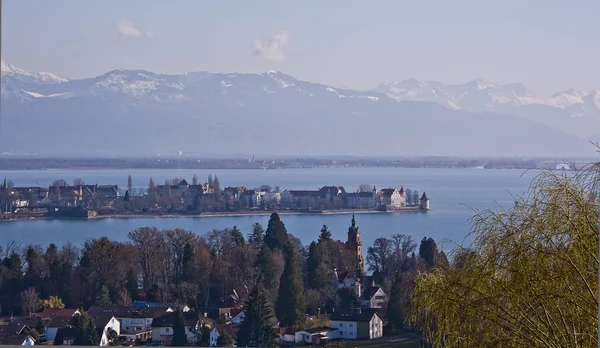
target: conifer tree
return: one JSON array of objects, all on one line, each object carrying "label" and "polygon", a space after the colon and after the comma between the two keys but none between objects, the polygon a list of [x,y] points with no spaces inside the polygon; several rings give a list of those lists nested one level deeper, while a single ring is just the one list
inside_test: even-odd
[{"label": "conifer tree", "polygon": [[387,308],[388,322],[394,329],[400,329],[403,327],[404,317],[404,311],[402,289],[401,290],[402,282],[402,277],[400,272],[397,272],[394,279],[390,292],[390,296]]},{"label": "conifer tree", "polygon": [[286,229],[284,224],[281,220],[278,214],[274,212],[271,214],[266,232],[265,231],[264,243],[272,249],[280,249],[286,252],[289,250],[289,245],[290,245]]},{"label": "conifer tree", "polygon": [[245,308],[245,317],[239,327],[237,338],[237,347],[277,347],[276,340],[278,336],[277,331],[271,323],[273,316],[273,311],[261,287],[256,285],[251,292]]},{"label": "conifer tree", "polygon": [[268,246],[264,245],[257,256],[256,264],[259,270],[259,277],[258,281],[262,286],[264,291],[268,294],[274,297],[277,293],[279,286],[279,278],[275,270],[276,266],[273,258],[273,254]]},{"label": "conifer tree", "polygon": [[264,229],[261,224],[257,222],[253,224],[251,233],[247,236],[248,241],[252,243],[256,248],[260,248],[262,246],[264,239],[265,232]]},{"label": "conifer tree", "polygon": [[112,301],[110,295],[108,287],[105,285],[101,286],[101,290],[98,294],[97,298],[96,299],[96,304],[100,306],[110,306],[112,305]]},{"label": "conifer tree", "polygon": [[183,347],[187,346],[187,338],[185,330],[185,321],[183,312],[179,309],[177,309],[175,314],[176,316],[175,322],[173,328],[173,334],[172,345],[178,347]]},{"label": "conifer tree", "polygon": [[232,232],[231,230],[233,240],[237,247],[238,246],[242,246],[245,244],[245,240],[243,235],[239,229],[238,230],[237,226],[233,226]]},{"label": "conifer tree", "polygon": [[306,314],[306,301],[301,271],[297,256],[294,251],[290,251],[286,261],[284,271],[281,277],[278,298],[276,304],[276,314],[279,320],[281,326],[299,327],[304,323]]},{"label": "conifer tree", "polygon": [[328,226],[324,224],[321,229],[321,233],[318,240],[320,244],[323,241],[330,241],[332,240],[332,236],[330,231],[328,230]]},{"label": "conifer tree", "polygon": [[87,313],[82,311],[82,313],[78,315],[74,315],[71,320],[71,325],[76,331],[76,335],[74,345],[97,346],[99,345],[99,338],[96,330],[95,325],[92,319]]}]

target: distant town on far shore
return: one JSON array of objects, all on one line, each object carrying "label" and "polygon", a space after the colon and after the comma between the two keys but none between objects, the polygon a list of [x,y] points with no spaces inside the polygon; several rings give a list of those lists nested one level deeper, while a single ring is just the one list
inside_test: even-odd
[{"label": "distant town on far shore", "polygon": [[56,180],[47,187],[19,186],[12,181],[5,178],[0,187],[0,213],[4,213],[1,219],[8,220],[53,217],[77,217],[94,218],[102,216],[120,216],[175,214],[195,215],[205,213],[242,213],[251,214],[277,210],[293,212],[328,213],[356,211],[378,211],[383,212],[406,211],[429,211],[429,199],[425,191],[421,196],[418,191],[408,188],[379,188],[366,184],[361,185],[356,192],[347,192],[343,186],[324,186],[317,190],[281,190],[279,186],[273,187],[266,185],[250,189],[244,186],[234,186],[222,187],[218,176],[209,175],[206,182],[202,185],[195,173],[190,184],[185,178],[173,178],[157,185],[151,177],[147,188],[133,187],[132,177],[128,176],[127,188],[120,188],[116,185],[87,185],[82,178],[77,178],[71,185],[64,180]]}]

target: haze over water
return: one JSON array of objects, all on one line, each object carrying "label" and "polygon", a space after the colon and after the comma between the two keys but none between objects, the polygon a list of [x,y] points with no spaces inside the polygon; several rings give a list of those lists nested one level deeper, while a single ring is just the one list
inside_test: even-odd
[{"label": "haze over water", "polygon": [[[46,186],[56,179],[64,179],[70,183],[74,178],[81,177],[89,184],[117,184],[122,188],[126,188],[127,176],[132,175],[134,187],[146,187],[150,176],[158,183],[163,183],[166,178],[181,177],[191,181],[194,172],[203,183],[210,173],[219,177],[222,186],[246,186],[251,188],[266,184],[284,189],[317,189],[324,185],[342,185],[348,191],[356,191],[361,184],[376,185],[378,189],[384,187],[403,187],[427,193],[431,201],[431,211],[426,213],[366,214],[356,215],[364,247],[371,246],[376,238],[390,236],[396,233],[409,234],[417,241],[426,236],[432,236],[440,245],[445,238],[444,249],[452,249],[455,243],[461,243],[470,230],[468,219],[474,214],[472,209],[485,209],[494,207],[494,202],[506,206],[514,204],[513,196],[523,194],[538,171],[507,170],[456,169],[356,168],[316,168],[310,169],[257,170],[95,170],[3,171],[0,175],[14,181],[17,186],[39,185]],[[44,247],[51,243],[60,245],[70,241],[79,247],[88,239],[104,236],[121,241],[127,240],[127,233],[141,226],[155,226],[160,229],[181,228],[203,235],[213,229],[227,228],[236,225],[246,235],[254,222],[260,222],[266,228],[268,216],[241,216],[237,217],[164,218],[78,220],[40,220],[0,223],[0,246],[12,240],[21,245],[38,244]],[[322,225],[327,224],[335,239],[345,240],[351,217],[347,215],[281,215],[288,231],[300,239],[306,245],[317,239]]]}]

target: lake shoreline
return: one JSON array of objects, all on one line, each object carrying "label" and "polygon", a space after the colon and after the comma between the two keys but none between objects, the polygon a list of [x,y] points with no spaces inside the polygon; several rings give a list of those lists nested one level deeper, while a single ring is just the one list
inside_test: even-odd
[{"label": "lake shoreline", "polygon": [[[163,218],[167,219],[182,218],[204,218],[227,217],[264,216],[270,216],[273,211],[247,211],[243,212],[208,212],[197,214],[176,213],[166,214],[115,214],[97,215],[93,217],[69,217],[47,216],[13,216],[0,218],[0,223],[5,222],[40,220],[91,220],[122,219],[143,219],[148,218],[159,219]],[[428,212],[417,207],[408,207],[385,211],[370,209],[348,209],[338,210],[308,211],[288,210],[274,211],[280,215],[337,215],[360,214],[383,214]]]}]

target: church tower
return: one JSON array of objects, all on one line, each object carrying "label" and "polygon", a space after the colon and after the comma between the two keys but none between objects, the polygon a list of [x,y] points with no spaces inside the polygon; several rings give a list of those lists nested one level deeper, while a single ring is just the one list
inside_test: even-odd
[{"label": "church tower", "polygon": [[347,245],[356,253],[358,262],[358,270],[362,276],[364,273],[364,260],[362,254],[362,243],[360,239],[360,232],[356,222],[354,214],[353,214],[351,226],[348,231],[348,238]]}]

